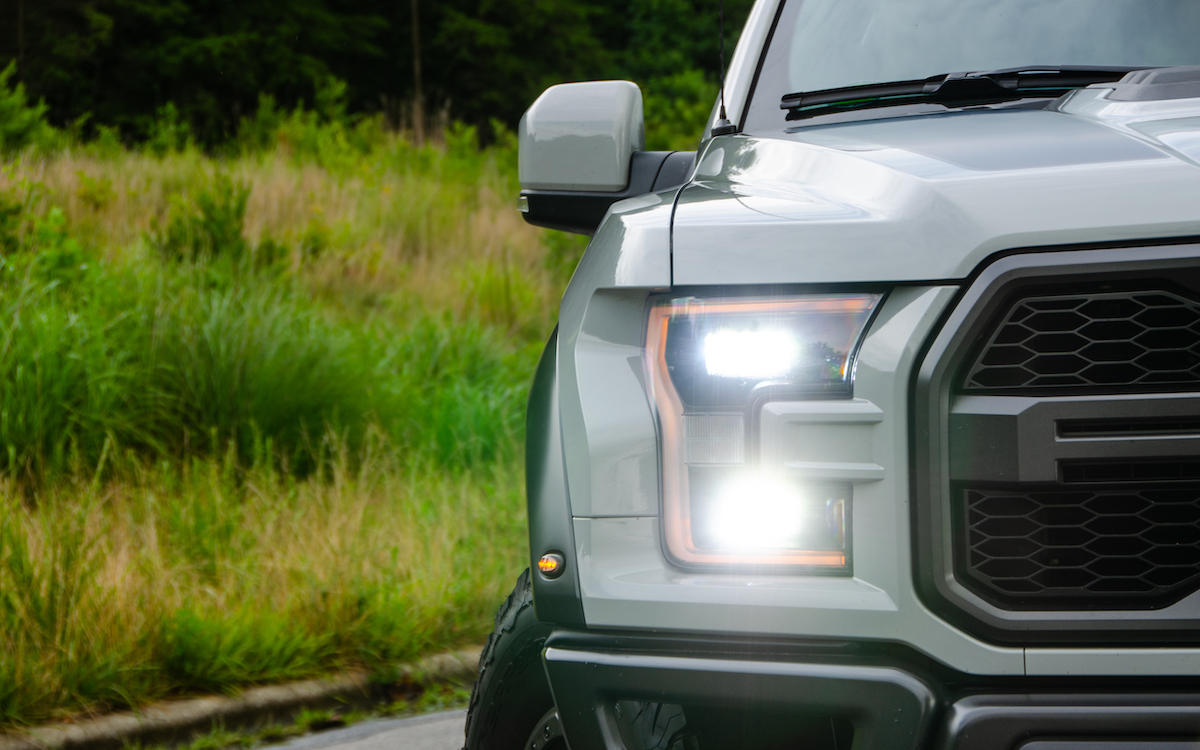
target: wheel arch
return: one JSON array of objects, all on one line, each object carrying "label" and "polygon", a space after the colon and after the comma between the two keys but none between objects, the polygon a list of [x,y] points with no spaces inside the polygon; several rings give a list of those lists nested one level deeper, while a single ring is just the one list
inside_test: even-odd
[{"label": "wheel arch", "polygon": [[[580,592],[576,551],[563,451],[559,399],[559,382],[557,370],[557,350],[558,330],[556,326],[542,354],[531,386],[527,410],[526,441],[526,481],[530,550],[530,564],[535,614],[539,621],[558,625],[583,627],[585,623]],[[549,579],[537,572],[539,558],[550,551],[562,555],[565,562],[564,572],[557,579]]]}]

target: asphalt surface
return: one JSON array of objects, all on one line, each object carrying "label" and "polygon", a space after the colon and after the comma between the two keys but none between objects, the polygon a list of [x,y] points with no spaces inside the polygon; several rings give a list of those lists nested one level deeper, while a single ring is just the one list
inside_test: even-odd
[{"label": "asphalt surface", "polygon": [[288,750],[460,750],[464,743],[464,726],[467,710],[461,709],[406,718],[365,721],[349,727],[301,737],[276,747]]}]

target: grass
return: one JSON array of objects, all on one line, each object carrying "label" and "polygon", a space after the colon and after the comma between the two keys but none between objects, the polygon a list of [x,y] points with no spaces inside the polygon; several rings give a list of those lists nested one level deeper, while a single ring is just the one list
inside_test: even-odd
[{"label": "grass", "polygon": [[488,633],[490,616],[524,562],[523,494],[520,471],[504,462],[460,476],[409,464],[380,437],[371,437],[354,463],[332,438],[327,460],[316,468],[322,479],[297,480],[269,465],[241,468],[230,453],[224,461],[197,459],[185,467],[123,468],[123,479],[98,487],[83,480],[57,482],[44,490],[35,509],[20,502],[11,484],[1,488],[0,528],[0,720],[12,724],[45,719],[66,711],[112,709],[189,691],[227,692],[244,685],[305,678],[355,664],[378,668],[458,643],[479,642]]},{"label": "grass", "polygon": [[199,153],[184,138],[134,151],[108,139],[11,154],[0,164],[0,516],[0,728],[132,706],[162,697],[308,677],[352,665],[375,667],[486,637],[494,610],[525,563],[522,451],[525,390],[582,243],[525,226],[515,209],[514,149],[510,138],[481,151],[471,130],[451,126],[439,141],[421,146],[369,123],[325,122],[299,112],[273,123],[224,156]]}]

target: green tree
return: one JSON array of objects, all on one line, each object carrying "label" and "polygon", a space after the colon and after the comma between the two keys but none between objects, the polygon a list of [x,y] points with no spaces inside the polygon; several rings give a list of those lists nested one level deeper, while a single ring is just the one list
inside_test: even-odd
[{"label": "green tree", "polygon": [[[22,76],[32,91],[47,98],[54,119],[62,124],[90,112],[94,123],[119,126],[123,132],[144,138],[150,134],[158,111],[170,101],[201,142],[211,145],[232,135],[241,116],[254,111],[260,93],[272,93],[283,103],[312,102],[315,81],[332,74],[352,81],[352,73],[381,59],[380,36],[388,29],[386,20],[364,8],[377,4],[361,0],[96,0],[81,3],[64,0],[46,0],[26,5],[24,34],[27,48]],[[0,12],[9,17],[13,9],[0,6]],[[4,0],[7,7],[21,0]]]},{"label": "green tree", "polygon": [[31,144],[48,141],[53,134],[44,117],[47,107],[43,102],[29,104],[24,85],[19,83],[12,85],[12,79],[16,71],[15,63],[10,63],[0,73],[0,152],[16,150]]},{"label": "green tree", "polygon": [[[643,84],[650,112],[668,129],[672,120],[694,129],[695,112],[706,111],[715,97],[719,66],[717,0],[505,0],[442,0],[419,3],[418,35],[414,34],[414,4],[405,0],[0,0],[0,61],[20,58],[17,76],[32,97],[46,100],[50,123],[66,127],[90,112],[89,127],[117,127],[126,138],[143,140],[160,135],[166,104],[173,103],[179,126],[209,148],[234,136],[240,121],[257,110],[260,95],[268,95],[282,111],[302,103],[313,107],[317,90],[332,76],[347,83],[345,98],[350,114],[383,110],[393,115],[415,95],[413,41],[421,38],[421,76],[427,109],[449,108],[451,116],[479,126],[484,134],[493,117],[512,129],[528,104],[548,85],[575,80],[628,78]],[[731,47],[753,0],[727,0],[727,41]]]}]

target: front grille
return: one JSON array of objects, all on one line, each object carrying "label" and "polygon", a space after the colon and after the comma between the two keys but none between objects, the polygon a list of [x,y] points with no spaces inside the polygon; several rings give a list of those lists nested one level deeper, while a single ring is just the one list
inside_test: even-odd
[{"label": "front grille", "polygon": [[1156,290],[1139,292],[1108,292],[1031,296],[1018,300],[998,325],[968,371],[962,388],[968,392],[1007,391],[1037,391],[1050,388],[1121,389],[1177,385],[1191,389],[1200,386],[1200,304],[1170,291]]},{"label": "front grille", "polygon": [[1105,606],[1136,608],[1165,606],[1193,591],[1200,580],[1200,488],[1147,489],[1079,491],[1048,488],[1042,491],[1019,488],[1008,490],[966,488],[959,491],[958,535],[963,553],[959,568],[983,597],[1011,604],[1058,609],[1078,609]]},{"label": "front grille", "polygon": [[921,598],[939,615],[983,639],[996,643],[1079,645],[1085,643],[1200,644],[1195,614],[1200,603],[1200,242],[1126,248],[1052,248],[997,257],[979,269],[929,342],[912,383],[914,571]]}]

